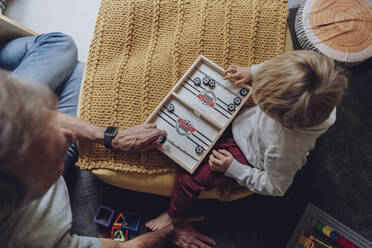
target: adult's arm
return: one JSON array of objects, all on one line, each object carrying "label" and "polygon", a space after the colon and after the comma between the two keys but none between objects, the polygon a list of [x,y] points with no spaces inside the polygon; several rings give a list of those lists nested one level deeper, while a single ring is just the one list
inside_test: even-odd
[{"label": "adult's arm", "polygon": [[[141,124],[124,130],[120,130],[116,136],[112,141],[112,145],[113,149],[118,150],[133,152],[144,151],[152,149],[160,145],[158,141],[159,137],[167,135],[165,131],[157,129],[155,124]],[[105,128],[95,125],[83,120],[77,118],[73,116],[67,115],[59,112],[55,112],[57,121],[62,128],[68,129],[74,132],[78,140],[82,141],[98,143],[103,144],[104,140],[104,134]]]},{"label": "adult's arm", "polygon": [[101,243],[103,248],[149,248],[164,247],[164,244],[171,241],[179,247],[184,248],[211,248],[215,245],[215,241],[211,238],[199,232],[192,227],[192,222],[201,221],[205,218],[201,216],[197,216],[195,217],[191,217],[177,223],[168,225],[154,232],[150,232],[139,236],[129,241],[124,243],[115,241],[108,239],[99,239]]},{"label": "adult's arm", "polygon": [[100,238],[101,239],[99,239],[101,243],[103,248],[150,248],[163,247],[164,244],[169,241],[174,232],[174,226],[172,225],[168,225],[155,232],[150,232],[139,236],[129,241],[122,243],[124,242],[118,242],[113,240]]}]

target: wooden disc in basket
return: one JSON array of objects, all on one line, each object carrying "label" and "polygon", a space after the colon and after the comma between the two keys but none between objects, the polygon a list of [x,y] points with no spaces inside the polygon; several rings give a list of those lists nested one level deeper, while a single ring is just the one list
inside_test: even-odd
[{"label": "wooden disc in basket", "polygon": [[299,28],[295,28],[300,37],[298,37],[301,44],[301,39],[305,39],[307,42],[302,42],[305,46],[311,44],[310,48],[341,62],[348,63],[357,63],[372,57],[372,0],[307,0],[299,11],[300,17],[297,17],[296,24],[300,23]]}]

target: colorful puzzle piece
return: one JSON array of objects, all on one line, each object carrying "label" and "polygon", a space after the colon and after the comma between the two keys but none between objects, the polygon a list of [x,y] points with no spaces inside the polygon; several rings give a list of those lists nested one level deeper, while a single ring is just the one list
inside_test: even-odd
[{"label": "colorful puzzle piece", "polygon": [[127,240],[125,239],[123,231],[121,229],[117,229],[119,230],[116,230],[113,236],[113,240],[123,242]]},{"label": "colorful puzzle piece", "polygon": [[95,222],[104,226],[109,227],[111,223],[115,211],[112,209],[108,207],[101,205],[100,205],[97,210],[97,212],[94,218],[94,222]]},{"label": "colorful puzzle piece", "polygon": [[[111,228],[105,233],[103,238],[107,238],[112,239],[116,241],[124,242],[128,240],[128,234],[130,230],[137,232],[139,228],[141,217],[141,215],[134,212],[128,212],[121,212],[120,211],[114,222]],[[98,223],[107,227],[110,227],[115,211],[108,207],[101,205],[97,208],[97,212],[94,218],[94,222]]]},{"label": "colorful puzzle piece", "polygon": [[122,227],[125,229],[131,230],[136,232],[138,231],[141,219],[141,215],[140,215],[136,213],[127,211],[126,213],[125,211],[124,221]]},{"label": "colorful puzzle piece", "polygon": [[104,235],[103,238],[109,238],[109,236],[111,232],[109,229]]},{"label": "colorful puzzle piece", "polygon": [[122,212],[120,212],[113,225],[114,226],[122,226],[122,224],[124,220],[124,216]]},{"label": "colorful puzzle piece", "polygon": [[114,239],[115,236],[114,235],[116,230],[122,230],[122,228],[117,226],[113,226],[111,229],[111,232],[110,239]]}]

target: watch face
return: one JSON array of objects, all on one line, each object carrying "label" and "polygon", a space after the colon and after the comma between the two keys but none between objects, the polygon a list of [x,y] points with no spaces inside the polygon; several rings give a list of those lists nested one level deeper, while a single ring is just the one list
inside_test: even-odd
[{"label": "watch face", "polygon": [[117,127],[112,126],[108,126],[110,127],[107,127],[105,131],[105,135],[110,136],[111,136],[115,135],[117,131]]}]

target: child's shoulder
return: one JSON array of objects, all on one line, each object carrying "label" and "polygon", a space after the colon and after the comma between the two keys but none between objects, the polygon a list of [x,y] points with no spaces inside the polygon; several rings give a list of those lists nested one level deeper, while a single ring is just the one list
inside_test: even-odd
[{"label": "child's shoulder", "polygon": [[265,147],[276,147],[277,152],[281,154],[289,152],[293,152],[295,150],[303,150],[300,148],[311,146],[319,135],[318,133],[317,135],[312,131],[300,129],[290,129],[282,126],[279,122],[275,121],[269,117],[268,121],[264,122],[264,125],[260,127],[261,131],[261,141]]},{"label": "child's shoulder", "polygon": [[313,127],[303,128],[289,128],[285,127],[278,122],[269,117],[269,116],[262,111],[262,118],[264,119],[262,122],[262,131],[268,135],[274,137],[279,137],[282,139],[287,137],[293,139],[297,137],[300,138],[313,137],[317,137],[321,134],[327,131],[327,129],[335,123],[336,119],[336,107],[324,122],[318,125]]},{"label": "child's shoulder", "polygon": [[336,119],[336,109],[335,107],[327,119],[323,122],[318,125],[312,127],[304,128],[298,128],[294,129],[294,133],[301,136],[313,136],[318,137],[325,132],[335,123]]}]

